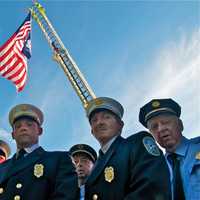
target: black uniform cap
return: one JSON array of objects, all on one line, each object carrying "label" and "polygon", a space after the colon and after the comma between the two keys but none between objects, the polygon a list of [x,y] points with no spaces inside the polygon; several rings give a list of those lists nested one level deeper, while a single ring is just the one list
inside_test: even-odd
[{"label": "black uniform cap", "polygon": [[181,113],[181,108],[179,104],[173,100],[169,98],[170,99],[154,99],[149,102],[142,107],[140,108],[139,119],[140,123],[147,127],[147,121],[153,117],[163,114],[170,114],[174,115],[178,117],[180,117]]},{"label": "black uniform cap", "polygon": [[74,156],[74,155],[79,153],[83,153],[87,154],[87,155],[93,163],[94,162],[95,162],[97,158],[97,154],[95,150],[90,146],[86,144],[77,144],[73,146],[72,146],[69,151],[72,156]]}]

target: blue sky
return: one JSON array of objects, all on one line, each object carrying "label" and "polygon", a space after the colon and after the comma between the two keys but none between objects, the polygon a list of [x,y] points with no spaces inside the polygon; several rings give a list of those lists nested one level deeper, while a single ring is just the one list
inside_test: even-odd
[{"label": "blue sky", "polygon": [[[139,108],[153,98],[174,98],[182,107],[182,116],[185,128],[183,133],[186,137],[191,138],[200,135],[200,86],[199,81],[200,67],[200,1],[84,1],[50,0],[40,2],[46,10],[47,15],[63,42],[96,95],[97,96],[106,96],[115,98],[122,103],[125,109],[124,121],[125,125],[123,133],[125,137],[145,129],[138,121]],[[30,103],[39,107],[43,110],[45,117],[43,126],[44,132],[40,139],[40,144],[48,150],[67,150],[76,143],[88,143],[97,150],[99,145],[90,133],[90,127],[86,117],[85,112],[79,99],[59,65],[52,58],[53,54],[44,36],[37,23],[32,20],[32,56],[29,62],[28,80],[25,88],[21,93],[17,93],[13,84],[0,76],[0,138],[5,138],[11,145],[13,153],[15,149],[15,144],[10,135],[11,129],[8,122],[8,115],[10,108],[19,103]],[[27,15],[28,8],[32,5],[32,1],[20,1],[0,0],[0,46],[4,43],[17,29]]]}]

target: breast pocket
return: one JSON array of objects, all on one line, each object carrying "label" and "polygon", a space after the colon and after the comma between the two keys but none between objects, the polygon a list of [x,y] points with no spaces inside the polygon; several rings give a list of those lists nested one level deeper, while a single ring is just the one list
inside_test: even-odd
[{"label": "breast pocket", "polygon": [[193,192],[198,192],[199,198],[200,200],[200,160],[196,160],[196,161],[193,166],[191,170],[190,177],[191,188]]}]

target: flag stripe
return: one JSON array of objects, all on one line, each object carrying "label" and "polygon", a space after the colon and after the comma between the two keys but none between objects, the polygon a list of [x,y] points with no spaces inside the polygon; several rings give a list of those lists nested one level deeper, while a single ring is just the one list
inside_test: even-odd
[{"label": "flag stripe", "polygon": [[13,73],[11,72],[16,71],[15,67],[16,69],[19,62],[19,60],[15,57],[14,56],[12,62],[11,60],[12,64],[13,65],[9,64],[8,63],[9,67],[6,71],[5,69],[5,72],[1,75],[6,78],[7,78],[8,74]]},{"label": "flag stripe", "polygon": [[5,69],[7,66],[7,64],[9,64],[14,56],[15,56],[15,52],[12,50],[7,54],[5,55],[3,60],[1,61],[0,65],[0,69],[1,71]]},{"label": "flag stripe", "polygon": [[20,62],[18,63],[17,63],[14,70],[13,70],[5,76],[3,76],[9,80],[13,80],[14,82],[14,77],[17,76],[20,71],[24,69],[23,66],[24,65]]},{"label": "flag stripe", "polygon": [[12,59],[9,60],[9,62],[7,62],[3,70],[1,70],[1,72],[2,76],[6,76],[6,74],[10,72],[12,69],[13,71],[16,66],[17,61],[18,61],[16,57],[14,56],[10,58]]},{"label": "flag stripe", "polygon": [[8,78],[8,79],[13,81],[14,83],[20,80],[24,73],[25,71],[26,73],[26,70],[23,66],[23,65],[19,63],[20,67],[21,66],[17,72],[9,77]]}]

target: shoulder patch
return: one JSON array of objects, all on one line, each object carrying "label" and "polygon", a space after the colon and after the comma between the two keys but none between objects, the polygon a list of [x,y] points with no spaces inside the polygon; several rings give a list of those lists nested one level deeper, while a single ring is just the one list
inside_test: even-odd
[{"label": "shoulder patch", "polygon": [[144,146],[148,153],[149,153],[154,156],[160,156],[160,152],[158,147],[155,142],[153,138],[149,136],[145,136],[143,139],[143,142]]}]

